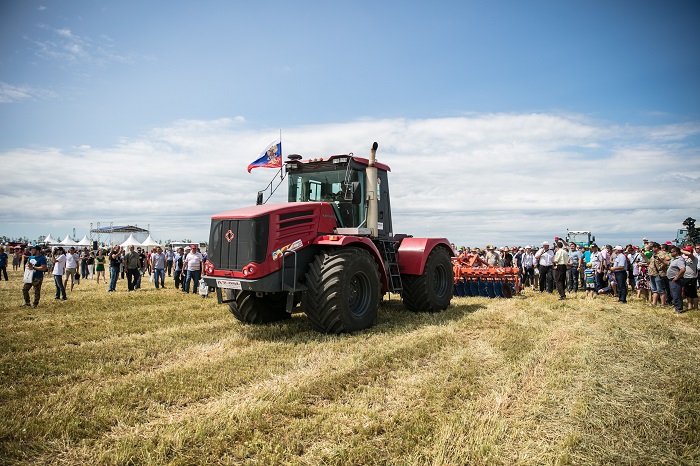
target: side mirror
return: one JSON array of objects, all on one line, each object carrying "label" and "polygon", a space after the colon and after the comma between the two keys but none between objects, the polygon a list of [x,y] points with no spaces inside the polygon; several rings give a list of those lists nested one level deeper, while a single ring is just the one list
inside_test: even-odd
[{"label": "side mirror", "polygon": [[262,193],[261,191],[257,193],[256,205],[262,205],[263,203],[263,191]]},{"label": "side mirror", "polygon": [[357,205],[361,204],[361,191],[359,182],[355,181],[350,183],[344,184],[343,189],[343,196],[346,201],[351,201],[352,205]]},{"label": "side mirror", "polygon": [[595,242],[595,236],[592,236],[591,242]]}]

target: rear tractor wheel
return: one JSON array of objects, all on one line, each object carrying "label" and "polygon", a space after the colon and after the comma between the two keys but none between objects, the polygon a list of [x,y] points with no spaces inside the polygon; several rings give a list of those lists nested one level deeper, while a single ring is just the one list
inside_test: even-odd
[{"label": "rear tractor wheel", "polygon": [[449,253],[444,248],[437,248],[431,251],[426,262],[423,273],[419,275],[402,275],[402,298],[406,307],[410,310],[416,312],[434,312],[444,310],[448,307],[453,296],[454,274]]}]

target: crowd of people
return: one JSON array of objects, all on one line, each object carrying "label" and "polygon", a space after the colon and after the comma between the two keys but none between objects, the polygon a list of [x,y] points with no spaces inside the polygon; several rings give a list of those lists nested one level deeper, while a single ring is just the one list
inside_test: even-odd
[{"label": "crowd of people", "polygon": [[[193,244],[189,247],[174,249],[157,247],[150,251],[130,246],[126,249],[118,245],[108,249],[89,250],[84,247],[81,251],[72,246],[66,251],[63,246],[49,247],[33,245],[26,248],[16,247],[11,252],[13,270],[24,270],[24,285],[22,290],[25,306],[38,307],[40,301],[42,284],[46,274],[53,276],[56,300],[68,300],[66,289],[71,291],[83,280],[94,280],[97,284],[101,282],[107,285],[107,293],[116,291],[119,278],[126,279],[128,292],[140,289],[142,280],[147,274],[157,290],[165,287],[165,276],[173,276],[175,288],[185,293],[199,294],[201,276],[206,255],[201,252],[198,246]],[[7,279],[7,266],[10,256],[5,252],[4,247],[0,246],[0,277]],[[200,295],[205,296],[207,290],[202,289]],[[33,288],[33,301],[29,295]]]},{"label": "crowd of people", "polygon": [[531,246],[497,248],[488,244],[485,248],[453,247],[455,256],[477,254],[488,266],[514,267],[518,269],[521,287],[520,291],[526,287],[536,291],[553,293],[556,287],[560,299],[566,299],[566,294],[585,290],[587,297],[593,298],[602,294],[609,294],[616,297],[619,302],[626,303],[629,291],[636,292],[638,298],[648,301],[651,306],[673,305],[677,313],[698,308],[698,258],[700,254],[700,245],[679,247],[669,242],[661,244],[644,238],[642,246],[627,245],[614,247],[609,244],[600,249],[597,244],[579,245],[556,238],[552,245],[545,240],[538,249]]},{"label": "crowd of people", "polygon": [[[700,245],[679,247],[669,242],[662,244],[644,239],[641,247],[631,245],[599,248],[597,244],[586,245],[568,244],[556,237],[552,248],[547,240],[538,249],[531,246],[497,248],[488,244],[485,248],[453,247],[456,256],[476,254],[489,266],[514,267],[518,269],[521,287],[551,293],[556,289],[560,299],[566,299],[566,294],[584,290],[587,297],[593,298],[601,294],[609,294],[626,304],[629,291],[636,291],[638,298],[646,300],[653,306],[673,305],[677,313],[698,308],[698,260]],[[191,247],[165,250],[158,246],[150,252],[130,245],[127,250],[117,245],[110,249],[79,250],[72,246],[66,251],[62,246],[47,248],[35,245],[24,249],[16,248],[7,254],[4,247],[0,246],[0,278],[7,280],[7,266],[11,254],[13,270],[24,269],[23,306],[38,306],[45,272],[53,276],[55,288],[55,300],[66,300],[69,283],[71,292],[81,279],[108,284],[107,292],[116,292],[118,280],[126,278],[128,291],[141,289],[142,277],[148,274],[156,289],[165,288],[165,275],[174,277],[174,287],[185,293],[198,293],[205,257],[194,243]],[[34,288],[33,303],[28,292]],[[109,282],[106,274],[109,270]]]}]

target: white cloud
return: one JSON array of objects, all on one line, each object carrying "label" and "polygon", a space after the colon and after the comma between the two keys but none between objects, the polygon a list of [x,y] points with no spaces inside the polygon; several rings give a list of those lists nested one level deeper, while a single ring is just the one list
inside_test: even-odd
[{"label": "white cloud", "polygon": [[134,63],[140,60],[150,60],[148,58],[132,52],[122,52],[116,49],[113,39],[105,35],[101,35],[96,39],[88,36],[77,34],[67,27],[61,28],[55,28],[45,24],[39,24],[37,27],[49,34],[44,37],[38,38],[26,36],[27,40],[34,44],[36,55],[63,68],[73,67],[81,74],[85,74],[85,70],[95,66],[101,67],[114,63]]},{"label": "white cloud", "polygon": [[[697,216],[700,203],[700,156],[696,140],[700,130],[698,123],[665,127],[612,127],[575,115],[529,114],[493,114],[423,120],[388,119],[286,128],[282,134],[284,153],[315,157],[351,152],[365,158],[373,141],[379,141],[378,159],[391,167],[390,184],[395,231],[422,236],[445,236],[459,245],[532,243],[564,234],[566,230],[592,230],[601,242],[637,242],[643,236],[665,241],[672,238],[683,219]],[[75,227],[81,237],[93,222],[150,225],[157,239],[208,239],[209,217],[214,213],[255,203],[255,194],[275,175],[273,170],[257,169],[248,175],[245,168],[270,141],[278,136],[277,130],[254,130],[247,128],[243,116],[206,121],[185,119],[109,148],[88,147],[28,149],[0,153],[0,164],[10,167],[30,160],[37,176],[8,178],[0,189],[2,208],[0,223],[14,230],[0,234],[64,236]],[[286,189],[282,186],[272,200],[284,202]]]},{"label": "white cloud", "polygon": [[0,103],[10,103],[28,100],[35,100],[40,99],[42,100],[56,98],[57,94],[53,91],[25,85],[14,85],[0,81]]}]

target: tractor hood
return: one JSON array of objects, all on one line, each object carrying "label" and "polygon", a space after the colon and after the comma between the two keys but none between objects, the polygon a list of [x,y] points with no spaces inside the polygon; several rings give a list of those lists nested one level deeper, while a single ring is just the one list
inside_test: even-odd
[{"label": "tractor hood", "polygon": [[332,213],[332,209],[328,203],[320,202],[292,202],[288,203],[268,204],[259,205],[255,205],[227,211],[216,214],[212,216],[212,220],[235,218],[254,218],[274,213],[293,212],[307,210],[314,210],[321,209],[323,205]]}]

